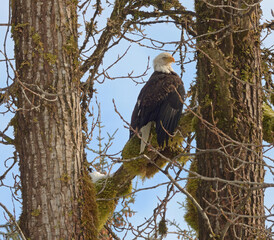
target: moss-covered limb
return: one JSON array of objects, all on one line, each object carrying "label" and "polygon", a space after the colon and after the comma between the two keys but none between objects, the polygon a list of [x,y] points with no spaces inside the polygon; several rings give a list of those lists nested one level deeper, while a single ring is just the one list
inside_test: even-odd
[{"label": "moss-covered limb", "polygon": [[[156,137],[155,128],[152,129],[152,135],[150,141],[151,146],[157,150],[155,151],[146,149],[143,155],[139,155],[140,147],[140,139],[136,136],[130,139],[126,144],[123,150],[122,155],[123,159],[125,160],[122,166],[111,176],[99,180],[95,183],[98,212],[98,229],[100,230],[104,225],[108,218],[113,214],[119,198],[126,195],[131,192],[131,181],[137,175],[143,178],[149,178],[155,175],[159,170],[162,167],[166,164],[167,158],[172,159],[185,151],[181,147],[182,140],[193,130],[193,113],[188,112],[183,114],[180,120],[177,130],[179,130],[172,140],[169,141],[169,146],[162,149],[158,146]],[[176,160],[182,164],[183,164],[189,159],[185,157]],[[91,181],[90,176],[88,181]],[[155,167],[156,164],[159,168]],[[161,154],[158,154],[158,150]],[[166,156],[164,158],[160,156]],[[87,193],[91,193],[91,189],[90,191]]]},{"label": "moss-covered limb", "polygon": [[135,177],[131,175],[121,166],[114,175],[109,177],[98,180],[95,184],[97,193],[97,203],[99,214],[98,213],[99,219],[98,229],[101,230],[107,220],[113,213],[118,202],[119,198],[130,193],[132,188],[131,180]]},{"label": "moss-covered limb", "polygon": [[263,104],[263,140],[271,144],[273,144],[274,142],[274,112],[272,108],[268,105],[267,104]]},{"label": "moss-covered limb", "polygon": [[[197,232],[198,232],[198,213],[197,209],[189,198],[187,198],[186,201],[186,213],[184,216],[185,219],[188,224]],[[198,187],[199,181],[199,179],[195,178],[194,174],[190,173],[189,173],[187,182],[186,186],[186,190],[197,200],[196,192]],[[192,172],[197,172],[197,160],[193,159],[195,160],[191,163],[190,170]]]},{"label": "moss-covered limb", "polygon": [[[129,140],[126,144],[123,150],[122,155],[123,159],[126,161],[122,164],[124,168],[130,175],[135,176],[137,175],[142,177],[143,178],[147,177],[148,178],[153,176],[159,170],[150,162],[152,161],[160,167],[161,167],[165,164],[166,160],[159,158],[157,152],[148,150],[147,147],[142,155],[140,155],[140,142],[141,140],[136,136],[135,136]],[[160,151],[159,147],[156,140],[156,135],[154,135],[151,139],[150,143],[152,147],[156,148]]]},{"label": "moss-covered limb", "polygon": [[[124,196],[131,192],[131,187],[132,189],[131,183],[132,179],[137,175],[131,173],[122,165],[112,176],[108,176],[97,181],[95,184],[96,193],[94,193],[94,199],[96,195],[96,200],[98,212],[98,231],[101,230],[108,219],[113,213],[118,202],[119,198]],[[93,184],[90,176],[88,176],[89,181],[89,185]],[[87,192],[92,195],[91,191]]]},{"label": "moss-covered limb", "polygon": [[86,240],[87,239],[96,240],[97,238],[99,226],[99,219],[98,214],[99,216],[98,209],[96,199],[96,190],[94,185],[87,170],[83,170],[83,175],[80,182],[82,191],[81,200],[80,199],[79,204],[81,211],[81,221],[84,234]]},{"label": "moss-covered limb", "polygon": [[[126,144],[123,150],[122,155],[123,159],[125,160],[123,164],[113,175],[106,178],[107,179],[102,179],[96,182],[97,198],[97,202],[99,213],[99,229],[101,229],[107,220],[112,214],[115,209],[119,197],[121,197],[131,192],[131,182],[134,177],[138,175],[144,178],[149,178],[155,175],[160,170],[155,165],[161,168],[166,164],[167,158],[171,159],[184,152],[184,151],[181,147],[181,142],[183,141],[183,137],[187,135],[187,133],[191,132],[192,126],[193,115],[189,113],[183,115],[180,121],[178,129],[181,133],[176,134],[174,138],[169,142],[169,146],[162,149],[157,144],[155,129],[152,129],[152,136],[150,141],[151,145],[161,153],[165,158],[161,157],[156,151],[146,149],[143,155],[139,155],[140,147],[140,139],[136,136],[130,139]],[[181,156],[177,161],[183,164],[189,159]]]},{"label": "moss-covered limb", "polygon": [[[126,170],[133,176],[138,175],[144,178],[149,178],[159,171],[155,164],[161,168],[166,164],[167,160],[161,157],[158,153],[159,152],[167,158],[171,159],[184,152],[185,151],[181,148],[181,144],[184,138],[194,131],[194,122],[195,116],[190,112],[185,112],[181,117],[178,126],[175,131],[175,136],[169,139],[169,145],[163,149],[158,146],[156,135],[155,128],[156,127],[152,126],[150,142],[150,146],[158,151],[153,151],[153,149],[146,148],[144,152],[144,157],[140,156],[140,144],[141,140],[136,136],[130,139],[126,144],[122,152],[123,159],[135,159],[132,161],[125,161],[123,165]],[[187,160],[183,157],[176,161],[183,163]]]},{"label": "moss-covered limb", "polygon": [[184,112],[181,117],[179,121],[178,128],[177,126],[176,130],[179,130],[180,134],[185,138],[186,137],[191,133],[195,131],[196,119],[196,118],[193,113],[197,112],[196,111],[196,109],[193,109],[191,113],[191,111]]},{"label": "moss-covered limb", "polygon": [[[97,203],[99,214],[98,213],[99,221],[99,230],[103,227],[107,220],[113,213],[118,202],[119,198],[124,196],[131,192],[132,187],[131,184],[132,179],[137,175],[141,175],[143,177],[152,177],[158,170],[153,163],[150,162],[147,158],[143,157],[138,159],[127,162],[124,163],[113,175],[103,179],[101,179],[95,183],[97,194]],[[167,161],[157,156],[154,152],[154,161],[159,167],[163,167],[166,162]],[[162,154],[166,156],[172,152],[169,150],[164,150]],[[135,141],[132,141],[129,145],[134,145]],[[138,145],[138,152],[140,147],[140,143]]]}]

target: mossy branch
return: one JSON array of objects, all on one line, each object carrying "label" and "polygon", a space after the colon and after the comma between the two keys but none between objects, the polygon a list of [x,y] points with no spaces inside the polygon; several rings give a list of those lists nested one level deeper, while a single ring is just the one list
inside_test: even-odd
[{"label": "mossy branch", "polygon": [[[131,186],[132,179],[138,175],[143,178],[149,178],[155,175],[159,170],[162,167],[167,163],[168,159],[171,159],[184,152],[181,146],[181,144],[184,138],[193,131],[193,113],[187,112],[182,115],[175,135],[169,143],[169,146],[162,149],[157,144],[155,129],[152,129],[150,144],[150,149],[145,149],[145,153],[141,155],[139,154],[140,148],[140,139],[136,136],[130,139],[126,144],[122,152],[123,164],[114,174],[105,178],[99,180],[95,183],[97,204],[98,208],[99,230],[103,227],[107,220],[113,213],[120,197],[122,197],[130,193],[132,189],[132,184]],[[184,156],[176,160],[183,165],[189,158]]]}]

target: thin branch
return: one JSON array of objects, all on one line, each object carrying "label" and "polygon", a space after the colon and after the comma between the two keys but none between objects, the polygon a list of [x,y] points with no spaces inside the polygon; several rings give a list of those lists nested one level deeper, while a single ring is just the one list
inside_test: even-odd
[{"label": "thin branch", "polygon": [[12,221],[16,227],[18,232],[19,233],[23,240],[27,240],[27,239],[24,235],[20,227],[17,222],[13,216],[6,207],[5,205],[0,202],[0,205],[5,211],[8,215],[9,217]]}]

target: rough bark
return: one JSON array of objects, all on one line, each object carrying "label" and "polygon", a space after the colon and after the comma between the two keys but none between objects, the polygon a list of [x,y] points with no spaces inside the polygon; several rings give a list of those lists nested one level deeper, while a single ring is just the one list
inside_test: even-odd
[{"label": "rough bark", "polygon": [[[206,177],[222,179],[219,181],[200,181],[197,193],[200,204],[208,215],[213,232],[209,230],[208,226],[203,218],[199,217],[199,239],[263,239],[267,239],[264,230],[264,221],[263,188],[252,189],[264,180],[264,173],[262,155],[262,109],[260,43],[260,31],[259,27],[260,7],[252,1],[246,1],[251,7],[240,1],[217,1],[213,0],[207,1],[197,0],[195,4],[197,15],[197,29],[199,37],[197,42],[198,52],[197,78],[199,109],[202,120],[200,120],[197,129],[197,148],[205,153],[198,155],[198,173]],[[251,182],[256,184],[250,185]]]},{"label": "rough bark", "polygon": [[14,120],[16,148],[19,153],[23,204],[22,213],[20,220],[20,224],[26,237],[32,239],[80,239],[82,234],[80,229],[81,225],[80,211],[78,207],[80,195],[79,182],[83,159],[83,147],[81,127],[81,111],[80,107],[79,80],[77,73],[78,62],[77,39],[77,26],[76,1],[51,0],[47,1],[41,0],[18,0],[12,2],[12,14],[13,36],[15,43],[15,53],[17,74],[15,82],[16,86],[15,94],[18,110]]}]

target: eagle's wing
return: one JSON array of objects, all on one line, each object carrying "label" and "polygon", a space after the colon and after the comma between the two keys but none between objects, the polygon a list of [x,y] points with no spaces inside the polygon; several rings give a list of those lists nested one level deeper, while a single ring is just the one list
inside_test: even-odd
[{"label": "eagle's wing", "polygon": [[169,135],[166,133],[172,134],[177,126],[182,112],[183,107],[183,103],[185,92],[183,84],[180,84],[177,89],[169,93],[167,97],[162,103],[159,110],[158,115],[156,122],[157,141],[160,146],[163,146],[164,142],[168,143]]},{"label": "eagle's wing", "polygon": [[[156,126],[157,138],[159,145],[163,145],[164,140],[168,141],[168,135],[165,130],[172,134],[178,123],[182,109],[183,105],[182,101],[185,93],[183,83],[180,77],[175,73],[170,73],[170,74],[158,72],[154,72],[139,94],[132,116],[131,121],[131,127],[138,131],[149,122],[154,121],[156,122]],[[135,133],[130,130],[130,137]]]}]

